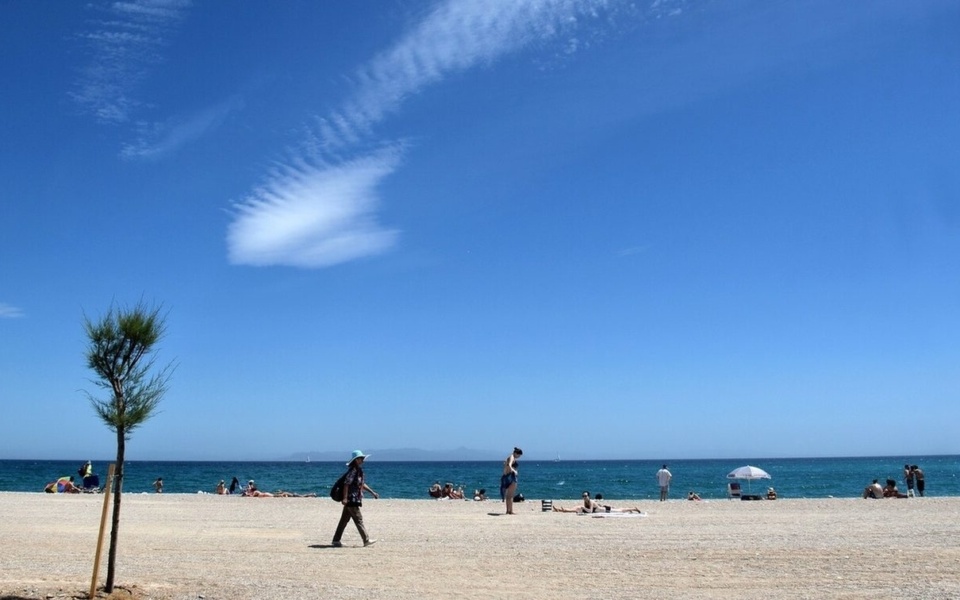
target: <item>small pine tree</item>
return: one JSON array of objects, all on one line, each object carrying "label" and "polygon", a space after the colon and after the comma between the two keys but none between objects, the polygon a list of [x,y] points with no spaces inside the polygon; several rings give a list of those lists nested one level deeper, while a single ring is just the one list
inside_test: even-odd
[{"label": "small pine tree", "polygon": [[84,316],[84,327],[90,343],[86,353],[87,363],[97,376],[93,383],[109,392],[109,399],[101,400],[87,393],[95,412],[116,435],[117,444],[116,467],[113,492],[114,500],[105,592],[113,592],[124,468],[125,445],[133,430],[151,417],[165,392],[173,369],[172,364],[152,374],[154,363],[151,353],[165,333],[165,317],[161,316],[158,308],[147,308],[142,302],[127,311],[113,306],[99,321],[95,322]]}]

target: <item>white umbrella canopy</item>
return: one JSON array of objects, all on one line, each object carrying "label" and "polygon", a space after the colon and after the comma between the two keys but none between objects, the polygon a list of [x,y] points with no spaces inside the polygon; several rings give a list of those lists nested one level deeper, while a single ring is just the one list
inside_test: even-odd
[{"label": "white umbrella canopy", "polygon": [[746,465],[730,472],[727,476],[730,479],[745,479],[748,483],[748,492],[750,489],[750,481],[757,479],[771,479],[771,476],[764,470],[754,466]]},{"label": "white umbrella canopy", "polygon": [[766,471],[754,466],[747,465],[738,468],[728,474],[727,477],[731,479],[744,479],[748,480],[761,479],[770,479],[771,477]]}]

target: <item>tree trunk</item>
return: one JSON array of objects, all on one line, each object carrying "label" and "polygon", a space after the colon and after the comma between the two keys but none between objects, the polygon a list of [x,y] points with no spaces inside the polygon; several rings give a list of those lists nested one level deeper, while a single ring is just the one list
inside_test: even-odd
[{"label": "tree trunk", "polygon": [[125,442],[125,430],[121,427],[117,427],[117,450],[116,467],[113,492],[114,496],[112,519],[112,527],[110,537],[110,543],[108,555],[108,564],[105,591],[108,594],[112,593],[114,586],[116,557],[117,553],[118,537],[122,492],[122,487],[124,468]]}]

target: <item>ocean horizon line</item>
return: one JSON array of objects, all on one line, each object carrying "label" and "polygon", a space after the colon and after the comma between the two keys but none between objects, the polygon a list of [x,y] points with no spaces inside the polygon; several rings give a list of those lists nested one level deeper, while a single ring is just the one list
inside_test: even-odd
[{"label": "ocean horizon line", "polygon": [[[659,463],[743,461],[808,460],[894,459],[907,460],[918,458],[948,458],[960,456],[960,454],[860,454],[854,455],[763,456],[755,457],[733,456],[727,457],[651,458],[585,458],[581,457],[565,458],[542,456],[522,457],[528,462],[642,462]],[[296,463],[308,462],[312,463],[333,464],[347,462],[342,458],[293,458],[276,458],[223,459],[219,458],[165,458],[161,459],[149,458],[126,459],[125,463]],[[501,458],[403,458],[391,457],[385,450],[378,453],[388,455],[380,459],[376,450],[369,452],[372,461],[383,462],[416,463],[487,462],[501,462]],[[93,462],[106,463],[113,462],[115,458],[98,458],[80,459],[72,456],[71,458],[0,458],[0,461],[68,462],[89,460]],[[349,457],[349,451],[343,455]]]}]

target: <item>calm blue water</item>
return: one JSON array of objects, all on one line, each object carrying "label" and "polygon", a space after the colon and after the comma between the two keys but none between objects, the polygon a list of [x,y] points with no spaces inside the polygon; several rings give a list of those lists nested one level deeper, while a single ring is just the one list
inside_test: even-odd
[{"label": "calm blue water", "polygon": [[[927,496],[960,496],[960,456],[931,456],[927,457],[896,457],[718,460],[670,460],[669,467],[674,476],[671,498],[685,497],[688,490],[695,490],[705,498],[726,498],[727,473],[747,463],[769,471],[773,479],[755,481],[749,484],[754,492],[764,492],[769,485],[775,487],[782,498],[856,497],[872,479],[895,478],[903,490],[902,467],[905,463],[921,465],[925,473]],[[127,463],[123,488],[126,493],[153,492],[152,482],[159,476],[164,479],[164,493],[213,492],[218,480],[236,477],[243,483],[254,478],[262,491],[284,490],[325,495],[334,481],[345,469],[342,462],[166,462],[132,461]],[[519,492],[528,498],[579,499],[581,491],[602,492],[607,499],[657,499],[659,494],[654,475],[661,461],[520,461]],[[385,498],[427,499],[426,490],[434,481],[462,486],[468,492],[484,487],[491,498],[498,497],[501,462],[379,462],[372,460],[365,465],[368,483]],[[54,461],[0,460],[0,491],[41,492],[45,484],[62,476],[75,474],[83,460]],[[94,462],[94,471],[105,479],[108,462]]]}]

